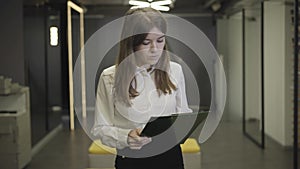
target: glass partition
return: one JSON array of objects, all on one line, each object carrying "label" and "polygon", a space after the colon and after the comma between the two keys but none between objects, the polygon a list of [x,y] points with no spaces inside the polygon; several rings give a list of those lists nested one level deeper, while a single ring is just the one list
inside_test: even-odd
[{"label": "glass partition", "polygon": [[243,131],[246,136],[258,145],[264,149],[264,90],[263,63],[263,3],[257,3],[257,4],[243,10]]}]

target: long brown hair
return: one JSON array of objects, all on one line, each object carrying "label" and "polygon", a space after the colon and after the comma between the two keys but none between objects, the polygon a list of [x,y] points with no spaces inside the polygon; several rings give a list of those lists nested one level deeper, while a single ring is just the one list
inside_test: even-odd
[{"label": "long brown hair", "polygon": [[[135,57],[133,57],[136,47],[142,44],[142,43],[146,38],[151,29],[155,27],[159,29],[162,33],[166,33],[167,26],[166,21],[160,12],[151,8],[138,8],[136,9],[132,9],[127,12],[125,16],[124,24],[120,44],[120,49],[118,57],[116,63],[116,69],[114,89],[114,93],[115,99],[124,103],[129,106],[131,105],[130,99],[135,97],[139,95],[136,89],[132,85],[134,81],[136,85],[135,73],[137,64],[136,65]],[[170,79],[168,74],[170,67],[170,57],[167,51],[167,44],[165,44],[164,49],[160,58],[158,62],[155,66],[154,73],[154,79],[157,91],[159,95],[164,94],[171,94],[173,90],[177,89]]]}]

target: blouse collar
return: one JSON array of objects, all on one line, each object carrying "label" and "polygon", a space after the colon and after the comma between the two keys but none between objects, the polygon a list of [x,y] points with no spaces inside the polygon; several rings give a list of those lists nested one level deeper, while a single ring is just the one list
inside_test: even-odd
[{"label": "blouse collar", "polygon": [[140,74],[145,75],[149,75],[155,70],[155,66],[151,66],[151,67],[147,69],[143,66],[139,66],[141,67],[137,66],[136,69],[135,73],[136,71],[135,75],[136,73],[136,75],[140,73]]}]

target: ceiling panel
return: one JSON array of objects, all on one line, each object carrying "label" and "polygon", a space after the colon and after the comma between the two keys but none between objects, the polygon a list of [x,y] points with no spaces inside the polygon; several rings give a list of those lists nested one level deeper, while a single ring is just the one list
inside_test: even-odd
[{"label": "ceiling panel", "polygon": [[84,5],[128,5],[129,0],[79,0],[77,1]]},{"label": "ceiling panel", "polygon": [[[174,7],[170,12],[177,13],[215,13],[219,15],[230,14],[234,13],[241,10],[243,8],[248,8],[260,2],[262,0],[175,0]],[[122,14],[130,8],[130,5],[128,4],[129,0],[73,0],[73,1],[86,7],[87,11],[87,14],[93,14],[112,13],[112,15],[116,14],[117,15]],[[57,3],[63,3],[68,1],[66,0],[23,0],[24,5],[33,5],[37,6],[46,4]],[[216,11],[212,9],[212,5],[216,3],[220,5],[220,9]],[[148,1],[144,0],[142,1]],[[153,1],[159,1],[155,0]]]}]

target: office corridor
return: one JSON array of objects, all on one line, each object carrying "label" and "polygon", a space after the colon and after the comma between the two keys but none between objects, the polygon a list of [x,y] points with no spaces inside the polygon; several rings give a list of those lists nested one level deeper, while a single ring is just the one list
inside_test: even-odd
[{"label": "office corridor", "polygon": [[[208,141],[201,145],[202,161],[201,165],[202,169],[287,169],[292,168],[293,161],[292,150],[282,147],[269,138],[266,138],[266,146],[265,151],[261,149],[243,135],[241,129],[242,122],[234,122],[222,121],[217,130],[214,134]],[[77,124],[77,129],[73,132],[69,132],[68,128],[64,125],[63,129],[36,155],[33,158],[30,164],[25,169],[83,169],[88,168],[88,148],[91,142],[90,138],[86,134]],[[193,163],[197,163],[199,161],[192,161]]]}]

